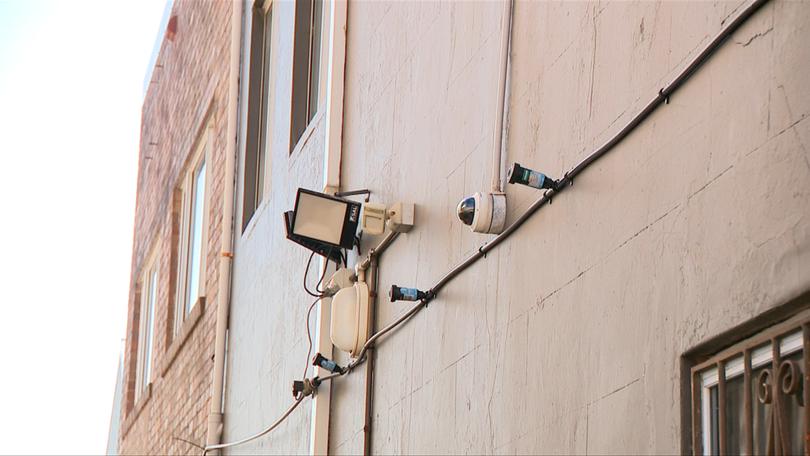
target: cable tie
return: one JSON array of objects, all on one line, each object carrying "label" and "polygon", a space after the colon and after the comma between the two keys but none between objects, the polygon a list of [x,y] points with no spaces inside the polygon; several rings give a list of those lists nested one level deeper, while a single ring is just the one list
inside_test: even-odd
[{"label": "cable tie", "polygon": [[232,259],[234,258],[234,254],[232,252],[224,251],[222,253],[221,251],[221,256]]}]

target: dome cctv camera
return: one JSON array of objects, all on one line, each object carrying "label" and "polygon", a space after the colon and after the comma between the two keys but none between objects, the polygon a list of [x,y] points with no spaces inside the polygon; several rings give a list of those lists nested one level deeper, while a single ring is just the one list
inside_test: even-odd
[{"label": "dome cctv camera", "polygon": [[457,210],[457,214],[459,219],[466,225],[471,226],[474,220],[476,210],[480,205],[475,201],[479,198],[475,198],[480,194],[476,194],[476,195],[468,197],[462,200],[459,204]]},{"label": "dome cctv camera", "polygon": [[457,215],[461,222],[469,226],[473,232],[482,233],[500,233],[503,229],[505,221],[506,209],[506,199],[504,194],[500,193],[482,193],[478,192],[473,195],[462,200],[457,207]]}]

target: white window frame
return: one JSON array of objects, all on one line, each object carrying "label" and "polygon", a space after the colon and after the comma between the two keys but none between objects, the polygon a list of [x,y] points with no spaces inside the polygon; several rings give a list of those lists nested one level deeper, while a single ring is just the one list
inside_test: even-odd
[{"label": "white window frame", "polygon": [[136,404],[150,383],[153,370],[155,334],[154,334],[156,309],[160,284],[160,277],[156,259],[158,253],[151,253],[142,271],[140,281],[140,294],[139,303],[140,315],[138,337],[138,351],[136,369],[136,379],[135,400]]},{"label": "white window frame", "polygon": [[[174,334],[178,334],[184,322],[200,298],[204,298],[206,293],[205,286],[208,231],[208,219],[210,192],[210,153],[212,135],[210,121],[203,130],[191,159],[190,164],[182,175],[179,188],[181,193],[180,229],[178,242],[177,283],[175,302],[175,317]],[[198,279],[195,291],[191,287],[192,254],[193,218],[197,202],[197,177],[202,167],[204,167],[201,223],[200,240],[200,248],[198,259]]]}]

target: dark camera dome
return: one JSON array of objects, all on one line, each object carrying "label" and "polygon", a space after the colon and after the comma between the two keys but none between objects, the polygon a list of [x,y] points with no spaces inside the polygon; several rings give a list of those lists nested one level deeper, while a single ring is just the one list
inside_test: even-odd
[{"label": "dark camera dome", "polygon": [[459,203],[457,210],[458,217],[464,224],[468,225],[472,225],[475,213],[475,197],[468,197]]}]

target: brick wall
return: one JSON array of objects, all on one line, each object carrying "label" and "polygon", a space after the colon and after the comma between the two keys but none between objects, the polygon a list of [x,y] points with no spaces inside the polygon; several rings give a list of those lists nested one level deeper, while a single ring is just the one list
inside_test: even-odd
[{"label": "brick wall", "polygon": [[[177,31],[171,40],[165,37],[142,109],[142,122],[128,321],[125,369],[125,387],[120,450],[123,454],[185,454],[196,450],[188,444],[174,439],[178,437],[202,443],[205,437],[211,380],[220,236],[228,101],[227,96],[229,63],[231,2],[175,1],[172,13],[177,19]],[[186,319],[178,336],[173,336],[179,211],[176,188],[190,165],[189,158],[194,152],[202,130],[210,125],[210,150],[207,161],[207,237],[205,245],[205,298]],[[134,403],[139,314],[138,287],[144,262],[156,248],[159,278],[155,317],[151,387]]]}]

